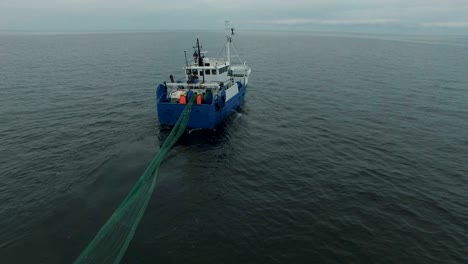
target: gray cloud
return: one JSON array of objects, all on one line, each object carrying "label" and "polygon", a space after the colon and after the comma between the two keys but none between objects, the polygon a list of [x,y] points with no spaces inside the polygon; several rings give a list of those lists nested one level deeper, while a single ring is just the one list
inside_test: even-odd
[{"label": "gray cloud", "polygon": [[459,22],[455,21],[450,21],[452,22],[433,22],[423,23],[420,25],[427,27],[440,27],[457,28],[468,28],[468,21]]},{"label": "gray cloud", "polygon": [[239,28],[250,29],[315,30],[334,30],[357,31],[369,28],[373,31],[394,31],[410,29],[414,32],[432,30],[443,32],[451,28],[459,33],[468,33],[468,0],[424,0],[358,0],[350,1],[328,0],[238,0],[234,1],[216,0],[187,0],[183,1],[141,0],[70,0],[66,1],[52,0],[0,0],[0,30],[121,30],[187,29],[222,29],[222,21],[227,18],[233,20]]},{"label": "gray cloud", "polygon": [[[309,19],[293,18],[288,19],[283,19],[268,21],[263,21],[263,23],[269,23],[283,25],[307,25],[311,24],[320,25],[371,25],[388,24],[398,22],[397,20],[385,19],[378,19],[356,20],[327,20]],[[258,21],[256,22],[262,23],[262,21]]]}]

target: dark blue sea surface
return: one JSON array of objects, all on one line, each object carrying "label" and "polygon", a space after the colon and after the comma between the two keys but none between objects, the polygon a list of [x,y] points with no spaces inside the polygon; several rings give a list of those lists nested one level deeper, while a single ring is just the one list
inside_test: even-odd
[{"label": "dark blue sea surface", "polygon": [[[468,263],[468,36],[417,36],[266,32],[238,32],[234,42],[241,56],[252,66],[252,71],[245,103],[227,122],[214,131],[191,131],[186,133],[163,164],[155,191],[123,261],[127,263]],[[217,56],[224,42],[222,32],[145,32],[140,33],[41,34],[0,34],[0,263],[70,263],[77,257],[121,202],[143,172],[169,132],[158,124],[155,103],[155,87],[171,74],[183,78],[184,50],[190,50],[198,34],[209,56]]]}]

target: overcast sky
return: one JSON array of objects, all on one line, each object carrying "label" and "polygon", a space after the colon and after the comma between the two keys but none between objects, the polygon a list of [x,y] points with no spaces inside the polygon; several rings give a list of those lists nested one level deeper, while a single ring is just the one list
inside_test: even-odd
[{"label": "overcast sky", "polygon": [[355,0],[351,1],[325,0],[235,0],[229,1],[217,0],[61,0],[0,0],[0,30],[53,31],[90,31],[113,30],[189,30],[194,29],[223,30],[223,20],[230,19],[239,30],[294,30],[333,31],[388,33],[445,33],[468,34],[468,0]]}]

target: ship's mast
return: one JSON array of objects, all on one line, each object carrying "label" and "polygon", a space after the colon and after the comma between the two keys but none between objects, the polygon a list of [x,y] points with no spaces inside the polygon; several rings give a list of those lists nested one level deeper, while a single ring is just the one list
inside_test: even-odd
[{"label": "ship's mast", "polygon": [[230,65],[231,58],[230,51],[230,44],[232,40],[233,29],[231,29],[229,25],[230,23],[230,21],[228,20],[225,21],[226,39],[227,37],[226,46],[226,53],[227,61]]},{"label": "ship's mast", "polygon": [[197,39],[197,44],[196,42],[197,47],[196,45],[198,56],[198,66],[203,66],[203,58],[201,52],[201,48],[200,46],[198,36]]}]

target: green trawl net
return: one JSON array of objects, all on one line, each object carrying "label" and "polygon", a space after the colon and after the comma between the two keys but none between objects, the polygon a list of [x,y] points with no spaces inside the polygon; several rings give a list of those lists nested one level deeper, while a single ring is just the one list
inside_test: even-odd
[{"label": "green trawl net", "polygon": [[171,148],[183,133],[187,125],[195,96],[192,96],[171,132],[154,158],[144,173],[124,200],[113,214],[103,226],[95,237],[76,260],[75,264],[88,263],[119,263],[125,253],[148,204],[155,186],[160,164]]}]

